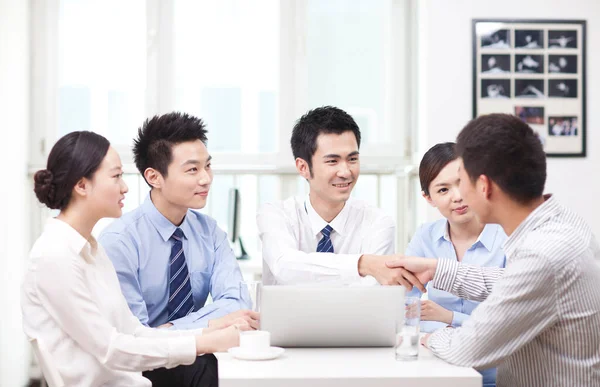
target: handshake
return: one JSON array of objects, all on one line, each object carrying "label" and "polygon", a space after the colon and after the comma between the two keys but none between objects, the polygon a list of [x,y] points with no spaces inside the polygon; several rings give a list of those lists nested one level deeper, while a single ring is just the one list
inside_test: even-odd
[{"label": "handshake", "polygon": [[382,285],[400,285],[405,286],[408,290],[412,290],[413,286],[417,287],[421,292],[426,292],[425,284],[433,279],[437,266],[438,259],[406,256],[400,254],[390,255],[376,255],[366,254],[361,256],[358,262],[358,271],[361,276],[371,275]]},{"label": "handshake", "polygon": [[[404,285],[408,290],[412,290],[414,286],[423,292],[427,291],[423,285],[432,280],[437,268],[437,259],[404,256],[399,254],[393,255],[372,255],[366,254],[361,256],[358,262],[358,271],[361,276],[372,275],[381,285]],[[239,345],[239,331],[259,329],[260,314],[249,310],[241,310],[229,314],[223,317],[209,321],[208,327],[203,330],[203,335],[196,338],[198,354],[223,351]]]},{"label": "handshake", "polygon": [[[414,286],[423,292],[427,292],[424,285],[433,279],[437,266],[438,259],[405,256],[400,254],[390,255],[374,255],[366,254],[361,256],[358,262],[358,271],[361,276],[371,275],[382,285],[401,285],[412,291]],[[203,335],[196,337],[198,354],[225,351],[230,348],[239,345],[239,331],[259,329],[260,315],[256,312],[248,310],[241,310],[217,319],[210,320],[207,328],[203,329]],[[167,327],[172,324],[166,324],[160,327]]]}]

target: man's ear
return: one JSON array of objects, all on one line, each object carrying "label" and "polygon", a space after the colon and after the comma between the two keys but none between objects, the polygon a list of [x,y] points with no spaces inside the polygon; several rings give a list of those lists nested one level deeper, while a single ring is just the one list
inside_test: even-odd
[{"label": "man's ear", "polygon": [[427,194],[423,191],[421,191],[422,196],[432,207],[436,208],[436,206],[431,199],[430,195]]},{"label": "man's ear", "polygon": [[481,175],[478,177],[479,189],[480,191],[485,198],[489,200],[492,194],[493,189],[493,185],[491,180],[485,175]]},{"label": "man's ear", "polygon": [[296,168],[299,174],[307,180],[309,180],[312,176],[311,177],[311,172],[308,163],[303,159],[298,157],[295,161]]},{"label": "man's ear", "polygon": [[163,178],[161,173],[156,170],[152,168],[147,168],[144,172],[144,177],[149,184],[154,188],[158,188],[158,189],[162,188],[163,182]]}]

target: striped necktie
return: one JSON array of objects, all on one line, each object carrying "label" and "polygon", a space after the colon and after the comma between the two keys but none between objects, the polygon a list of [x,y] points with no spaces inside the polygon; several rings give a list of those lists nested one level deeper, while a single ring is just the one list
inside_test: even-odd
[{"label": "striped necktie", "polygon": [[169,300],[167,305],[168,315],[168,321],[172,321],[186,316],[194,310],[194,305],[191,284],[182,244],[183,233],[181,229],[177,228],[171,237],[173,243],[169,262],[170,264],[169,289]]},{"label": "striped necktie", "polygon": [[331,226],[329,225],[328,225],[322,229],[321,232],[323,236],[322,238],[319,242],[317,246],[317,252],[333,253],[334,251],[330,236],[331,231],[333,230]]}]

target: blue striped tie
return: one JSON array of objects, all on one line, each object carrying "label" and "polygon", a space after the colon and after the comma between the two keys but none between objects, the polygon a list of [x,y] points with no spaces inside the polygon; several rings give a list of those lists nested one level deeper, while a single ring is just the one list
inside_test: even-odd
[{"label": "blue striped tie", "polygon": [[322,229],[321,232],[323,236],[322,238],[319,242],[317,246],[317,252],[332,253],[334,252],[333,246],[331,241],[330,234],[332,230],[332,226],[328,225]]},{"label": "blue striped tie", "polygon": [[170,258],[169,295],[169,300],[167,305],[168,315],[168,321],[172,321],[178,319],[187,315],[194,310],[194,305],[191,284],[182,244],[183,233],[181,229],[177,228],[171,237],[173,243]]}]

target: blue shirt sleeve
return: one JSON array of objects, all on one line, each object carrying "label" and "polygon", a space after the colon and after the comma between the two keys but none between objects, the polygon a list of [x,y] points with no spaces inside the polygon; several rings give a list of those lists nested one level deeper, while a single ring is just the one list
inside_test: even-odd
[{"label": "blue shirt sleeve", "polygon": [[139,282],[137,274],[139,269],[138,260],[138,253],[133,243],[117,233],[103,233],[99,238],[100,245],[105,249],[107,255],[112,262],[117,274],[122,292],[133,314],[139,319],[142,324],[148,326],[148,313],[141,286]]},{"label": "blue shirt sleeve", "polygon": [[462,326],[463,322],[467,320],[470,316],[469,314],[461,313],[462,312],[453,311],[453,315],[452,324],[450,324],[454,327],[458,327]]},{"label": "blue shirt sleeve", "polygon": [[[422,225],[416,231],[408,245],[405,251],[405,256],[410,256],[425,257],[425,252],[423,246],[423,240],[421,234],[425,231]],[[406,294],[406,297],[421,297],[422,293],[418,288],[414,287],[412,290]],[[425,286],[428,284],[422,284]]]},{"label": "blue shirt sleeve", "polygon": [[194,312],[184,317],[170,322],[174,325],[174,329],[194,329],[208,326],[209,320],[216,319],[238,310],[243,307],[240,297],[240,284],[243,280],[241,272],[233,251],[230,246],[225,232],[215,226],[214,238],[215,248],[215,255],[214,266],[210,278],[210,292],[213,302]]}]

